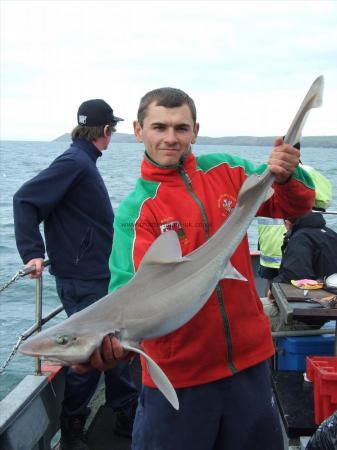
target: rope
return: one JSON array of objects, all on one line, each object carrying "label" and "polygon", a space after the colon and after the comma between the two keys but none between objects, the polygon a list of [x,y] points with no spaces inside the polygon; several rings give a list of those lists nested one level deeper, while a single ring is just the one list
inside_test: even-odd
[{"label": "rope", "polygon": [[22,334],[18,339],[11,352],[0,368],[0,374],[1,376],[10,362],[17,352],[18,349],[23,339],[23,338]]},{"label": "rope", "polygon": [[[21,269],[7,282],[3,284],[0,288],[0,293],[6,289],[15,282],[19,279],[34,271],[35,270],[35,266],[30,266],[32,267],[25,267]],[[25,333],[21,335],[20,336],[17,341],[12,350],[7,358],[2,364],[0,368],[0,375],[3,375],[2,374],[6,368],[17,352],[18,349],[22,341],[26,339],[27,337],[26,333]],[[49,265],[50,264],[49,260],[44,260],[43,264],[45,267]]]},{"label": "rope", "polygon": [[13,283],[23,276],[22,273],[22,271],[20,270],[7,282],[3,284],[0,288],[0,293],[6,289]]}]

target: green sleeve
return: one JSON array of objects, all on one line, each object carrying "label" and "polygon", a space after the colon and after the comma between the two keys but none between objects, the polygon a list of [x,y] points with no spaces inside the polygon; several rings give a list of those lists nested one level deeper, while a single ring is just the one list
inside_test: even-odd
[{"label": "green sleeve", "polygon": [[114,233],[112,249],[109,261],[109,266],[111,275],[109,287],[109,292],[112,292],[129,282],[134,275],[138,265],[143,255],[155,238],[151,228],[151,220],[146,213],[141,216],[146,210],[144,206],[148,200],[152,200],[156,195],[159,183],[150,182],[143,180],[138,180],[135,189],[120,205],[115,216],[114,227]]},{"label": "green sleeve", "polygon": [[112,249],[109,261],[109,267],[111,275],[109,287],[109,292],[112,292],[124,285],[132,278],[135,272],[132,258],[133,234],[131,231],[132,226],[124,220],[118,214],[115,216],[114,227],[114,235]]}]

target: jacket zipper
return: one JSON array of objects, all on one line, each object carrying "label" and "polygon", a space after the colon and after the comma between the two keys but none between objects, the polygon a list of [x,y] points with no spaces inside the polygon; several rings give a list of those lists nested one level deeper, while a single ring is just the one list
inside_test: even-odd
[{"label": "jacket zipper", "polygon": [[196,196],[193,190],[191,180],[187,172],[186,172],[184,168],[180,163],[179,168],[179,172],[186,186],[192,197],[198,205],[201,212],[205,228],[206,241],[207,240],[209,239],[209,226],[205,210],[203,205],[199,198]]},{"label": "jacket zipper", "polygon": [[[225,331],[227,347],[228,357],[228,363],[229,367],[233,374],[238,372],[234,365],[232,361],[232,347],[229,326],[228,319],[225,310],[224,306],[224,302],[221,289],[219,282],[215,288],[217,296],[221,315],[223,320]],[[184,182],[184,183],[192,197],[198,205],[202,215],[203,220],[205,227],[206,240],[210,239],[209,238],[209,226],[206,213],[203,205],[199,198],[195,194],[192,187],[192,183],[190,178],[188,174],[185,170],[182,164],[179,164],[179,173]]]},{"label": "jacket zipper", "polygon": [[75,259],[74,264],[77,266],[82,258],[84,254],[90,245],[92,240],[92,229],[88,227],[83,238],[80,244],[80,247],[77,255]]}]

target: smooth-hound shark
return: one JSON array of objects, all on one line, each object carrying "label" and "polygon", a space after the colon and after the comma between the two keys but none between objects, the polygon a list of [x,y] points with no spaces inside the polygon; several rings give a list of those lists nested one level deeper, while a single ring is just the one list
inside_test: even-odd
[{"label": "smooth-hound shark", "polygon": [[[182,256],[180,244],[175,231],[169,231],[159,236],[145,254],[138,270],[130,281],[124,286],[112,293],[107,295],[92,305],[68,318],[64,322],[39,333],[20,346],[19,351],[27,355],[43,358],[53,362],[68,365],[86,362],[95,349],[101,345],[104,335],[113,334],[119,338],[124,348],[140,354],[145,358],[152,379],[175,409],[179,408],[178,398],[172,385],[163,371],[151,358],[140,349],[140,343],[144,340],[158,337],[168,334],[187,323],[206,303],[221,278],[241,277],[230,264],[230,258],[245,235],[249,226],[260,206],[270,194],[274,176],[268,169],[260,176],[254,174],[248,177],[241,187],[235,208],[217,232],[201,246],[186,256]],[[302,128],[310,109],[322,105],[323,77],[319,76],[313,83],[302,103],[284,139],[285,142],[293,145],[300,140]],[[183,302],[178,300],[184,298]]]}]

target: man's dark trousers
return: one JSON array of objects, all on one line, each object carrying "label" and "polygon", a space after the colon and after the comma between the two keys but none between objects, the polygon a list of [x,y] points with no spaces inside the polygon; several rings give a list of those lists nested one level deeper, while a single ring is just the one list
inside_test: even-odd
[{"label": "man's dark trousers", "polygon": [[[106,295],[108,291],[109,279],[95,280],[82,280],[56,277],[56,285],[58,294],[68,316],[72,315],[90,305]],[[62,416],[66,417],[73,416],[87,416],[89,412],[88,404],[97,387],[100,378],[101,372],[94,369],[86,374],[80,375],[76,373],[70,368],[67,370],[64,397],[62,408]],[[131,404],[137,400],[138,393],[130,374],[129,363],[125,362],[120,364],[115,368],[104,373],[105,377],[106,393],[106,404],[116,410],[122,409],[128,410]]]}]

